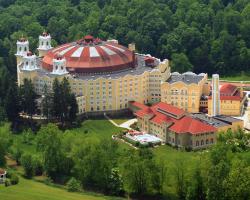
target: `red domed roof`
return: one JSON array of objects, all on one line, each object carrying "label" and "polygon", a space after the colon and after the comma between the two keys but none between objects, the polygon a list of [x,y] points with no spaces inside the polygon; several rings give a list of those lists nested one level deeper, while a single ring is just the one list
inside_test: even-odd
[{"label": "red domed roof", "polygon": [[110,42],[103,41],[98,38],[95,39],[91,36],[85,36],[84,39],[74,42],[62,45],[55,48],[49,51],[44,57],[42,61],[42,64],[45,69],[52,71],[53,67],[53,59],[59,54],[66,59],[66,66],[69,71],[74,71],[78,73],[99,72],[109,72],[134,67],[134,53],[128,49],[120,45]]}]

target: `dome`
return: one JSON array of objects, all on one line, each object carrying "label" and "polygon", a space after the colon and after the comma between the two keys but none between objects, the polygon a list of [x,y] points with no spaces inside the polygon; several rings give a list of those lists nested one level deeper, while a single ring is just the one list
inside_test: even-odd
[{"label": "dome", "polygon": [[49,51],[44,57],[42,61],[42,67],[52,72],[53,66],[53,59],[60,55],[66,59],[66,66],[67,70],[71,72],[82,73],[87,73],[110,72],[129,68],[134,67],[135,63],[135,58],[134,53],[125,47],[110,41],[103,41],[98,38],[94,38],[88,35],[82,39],[78,41],[62,45],[55,48]]}]

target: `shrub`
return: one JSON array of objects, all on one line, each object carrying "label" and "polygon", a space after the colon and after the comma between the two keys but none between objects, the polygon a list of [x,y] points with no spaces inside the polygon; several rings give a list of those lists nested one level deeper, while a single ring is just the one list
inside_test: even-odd
[{"label": "shrub", "polygon": [[4,185],[5,183],[5,187],[7,187],[11,185],[11,183],[9,179],[6,179]]},{"label": "shrub", "polygon": [[19,164],[20,166],[20,161],[23,151],[21,149],[19,144],[15,144],[11,147],[10,151],[11,149],[11,154],[13,158],[14,160],[15,158],[15,160],[18,166]]},{"label": "shrub", "polygon": [[11,184],[14,185],[15,185],[19,183],[19,178],[16,174],[12,174],[11,178],[10,179]]},{"label": "shrub", "polygon": [[75,192],[80,191],[81,187],[81,186],[80,182],[73,177],[67,182],[67,188],[69,192]]},{"label": "shrub", "polygon": [[33,170],[35,175],[42,175],[43,173],[43,164],[41,158],[38,156],[33,156],[32,161]]},{"label": "shrub", "polygon": [[24,170],[24,174],[27,178],[31,178],[32,177],[34,173],[34,169],[32,163],[33,165],[32,161],[32,157],[31,154],[26,154],[28,153],[24,154],[21,157],[21,165],[23,166]]},{"label": "shrub", "polygon": [[50,177],[47,177],[44,181],[44,182],[46,185],[50,185],[54,182],[53,181]]}]

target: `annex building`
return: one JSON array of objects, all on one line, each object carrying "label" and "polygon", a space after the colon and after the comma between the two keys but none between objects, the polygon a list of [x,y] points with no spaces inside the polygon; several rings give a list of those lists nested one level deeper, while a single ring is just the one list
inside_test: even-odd
[{"label": "annex building", "polygon": [[73,93],[76,95],[79,109],[79,113],[115,112],[127,109],[129,101],[135,100],[141,103],[158,102],[161,98],[161,83],[167,80],[170,75],[169,61],[166,59],[162,61],[149,55],[135,53],[135,45],[131,44],[127,48],[119,44],[117,40],[110,40],[104,41],[98,38],[95,38],[89,35],[77,41],[72,42],[53,48],[51,45],[51,37],[48,33],[44,32],[39,38],[38,56],[29,51],[29,41],[23,37],[17,41],[17,71],[18,83],[20,86],[25,78],[31,79],[38,94],[42,95],[45,84],[48,88],[52,88],[54,78],[62,79],[64,76],[68,79]]},{"label": "annex building", "polygon": [[138,120],[137,125],[140,131],[157,136],[165,143],[178,147],[182,148],[197,149],[206,148],[215,143],[217,137],[217,133],[224,132],[230,129],[234,131],[239,128],[243,128],[243,121],[229,116],[219,115],[211,117],[203,113],[199,113],[189,114],[184,110],[163,102],[156,103],[151,106],[147,106],[138,102],[132,101],[129,105],[130,110],[132,111]]},{"label": "annex building", "polygon": [[199,149],[208,147],[216,142],[216,136],[217,128],[200,120],[194,118],[188,115],[185,111],[170,104],[165,103],[161,102],[155,104],[151,106],[147,106],[142,104],[138,102],[130,102],[130,108],[134,113],[138,120],[137,124],[140,130],[147,133],[152,134],[158,137],[163,141],[168,144],[182,148]]}]

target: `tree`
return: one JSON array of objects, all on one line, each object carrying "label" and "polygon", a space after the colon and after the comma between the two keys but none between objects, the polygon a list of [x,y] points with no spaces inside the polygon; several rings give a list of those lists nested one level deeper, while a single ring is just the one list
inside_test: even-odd
[{"label": "tree", "polygon": [[23,111],[26,113],[32,118],[32,115],[36,113],[37,104],[36,101],[36,96],[37,96],[34,90],[34,87],[31,80],[25,79],[24,80],[23,85],[21,85],[20,89],[21,103]]},{"label": "tree", "polygon": [[78,111],[78,106],[75,95],[73,94],[70,95],[70,99],[69,108],[70,106],[69,113],[69,120],[71,123],[76,120]]},{"label": "tree", "polygon": [[16,161],[17,165],[20,165],[21,163],[21,157],[23,153],[23,149],[22,151],[21,146],[19,143],[14,143],[11,147],[10,151],[12,156],[15,161]]},{"label": "tree", "polygon": [[34,174],[34,171],[32,163],[32,155],[27,153],[26,153],[22,155],[21,158],[21,165],[22,165],[24,169],[24,173],[27,178],[31,178]]},{"label": "tree", "polygon": [[61,89],[60,84],[57,78],[56,77],[53,83],[53,101],[52,108],[53,116],[57,118],[59,118],[61,115],[61,106],[62,108],[61,98],[64,98],[61,95]]},{"label": "tree", "polygon": [[120,195],[123,191],[123,180],[118,168],[113,168],[111,172],[110,179],[109,177],[108,185],[109,193],[113,195]]},{"label": "tree", "polygon": [[[151,180],[152,178],[152,184],[153,188],[158,192],[156,193],[163,194],[163,190],[165,182],[166,182],[166,178],[167,168],[166,163],[163,161],[157,161],[159,162],[155,164],[157,165],[152,170],[152,175]],[[156,162],[155,160],[154,162]]]},{"label": "tree", "polygon": [[67,182],[67,188],[69,192],[75,192],[80,191],[81,187],[81,186],[80,182],[73,177]]},{"label": "tree", "polygon": [[[250,185],[250,167],[242,160],[238,160],[237,158],[234,162],[230,171],[227,178],[224,180],[223,185],[225,188],[225,199],[232,200],[237,199],[241,199],[246,200],[249,198],[250,194],[250,189],[249,191]],[[234,186],[237,185],[237,187]]]},{"label": "tree", "polygon": [[5,166],[6,162],[5,156],[6,154],[6,148],[5,150],[6,146],[3,144],[4,143],[0,141],[0,166]]},{"label": "tree", "polygon": [[9,126],[5,125],[6,126],[2,126],[0,130],[0,166],[5,166],[6,162],[5,156],[7,152],[8,148],[10,145],[10,133]]},{"label": "tree", "polygon": [[49,124],[45,126],[42,126],[37,135],[37,150],[41,152],[43,160],[45,173],[46,172],[51,178],[55,178],[57,174],[61,174],[60,173],[63,169],[62,162],[64,159],[64,157],[61,150],[61,141],[60,136],[61,132],[56,125],[52,124]]},{"label": "tree", "polygon": [[189,71],[192,71],[193,70],[193,66],[192,65],[189,61],[187,56],[183,53],[178,54],[176,53],[172,55],[172,62],[171,60],[172,71],[177,71],[181,73]]},{"label": "tree", "polygon": [[[60,116],[62,124],[67,120],[69,120],[69,114],[71,99],[71,94],[69,81],[64,77],[61,83],[61,112],[61,116]],[[72,114],[74,114],[73,111]],[[73,101],[72,103],[74,103]]]},{"label": "tree", "polygon": [[223,183],[229,173],[231,165],[230,160],[230,151],[228,146],[223,144],[218,144],[213,147],[213,148],[210,153],[210,158],[211,164],[209,167],[208,171],[207,190],[207,200],[226,199],[224,186],[223,188]]},{"label": "tree", "polygon": [[194,172],[191,183],[188,188],[187,191],[187,195],[186,200],[194,200],[192,199],[201,200],[206,200],[206,190],[203,177],[202,178],[200,166],[197,166]]},{"label": "tree", "polygon": [[182,200],[182,199],[184,200],[186,197],[186,179],[185,175],[186,177],[184,166],[184,162],[181,160],[177,160],[176,162],[175,171],[174,169],[174,174],[176,181],[176,190],[178,198],[178,199]]},{"label": "tree", "polygon": [[47,122],[48,122],[52,114],[52,110],[53,108],[51,107],[53,106],[52,102],[53,104],[52,99],[52,93],[51,95],[48,89],[48,87],[45,83],[43,90],[42,108],[42,114],[47,118]]},{"label": "tree", "polygon": [[139,152],[133,151],[128,151],[126,157],[123,158],[122,169],[122,174],[124,178],[124,185],[126,189],[129,193],[135,193],[139,195],[145,195],[149,189],[150,185],[152,184],[151,177],[153,172],[152,171],[153,167],[155,167],[153,163],[153,156],[152,152],[148,149],[140,149]]},{"label": "tree", "polygon": [[5,99],[5,110],[8,120],[12,122],[12,124],[16,123],[19,117],[20,107],[20,100],[16,84],[13,82],[11,82]]}]

